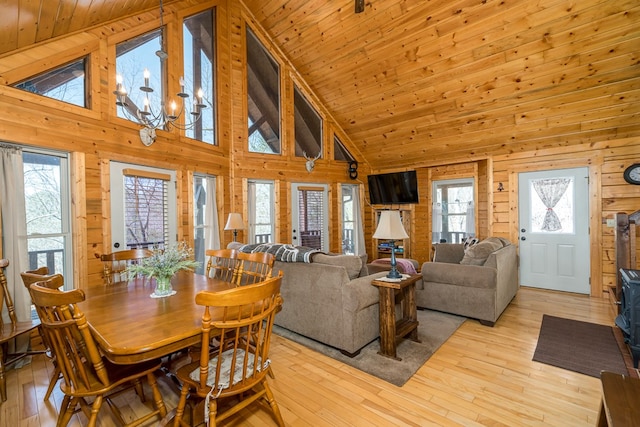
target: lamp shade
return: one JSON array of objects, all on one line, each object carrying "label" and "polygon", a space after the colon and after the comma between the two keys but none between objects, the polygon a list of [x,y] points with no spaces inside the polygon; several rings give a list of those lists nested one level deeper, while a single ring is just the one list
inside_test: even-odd
[{"label": "lamp shade", "polygon": [[409,238],[403,226],[399,211],[386,210],[381,212],[377,228],[372,238],[379,239],[397,240]]},{"label": "lamp shade", "polygon": [[240,213],[229,213],[227,221],[224,229],[227,230],[232,230],[243,229],[244,227],[242,216]]}]

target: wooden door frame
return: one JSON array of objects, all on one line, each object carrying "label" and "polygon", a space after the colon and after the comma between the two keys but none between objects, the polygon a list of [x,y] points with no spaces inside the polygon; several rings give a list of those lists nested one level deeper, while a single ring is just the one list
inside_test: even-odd
[{"label": "wooden door frame", "polygon": [[512,166],[507,169],[509,180],[509,240],[516,243],[519,252],[519,209],[518,205],[519,185],[518,174],[526,172],[535,172],[556,169],[586,167],[588,171],[589,222],[590,268],[590,296],[604,298],[602,283],[602,232],[601,179],[602,157],[598,156],[597,159],[572,159],[568,161],[560,159],[558,161],[546,162],[544,166],[538,161],[534,163]]}]

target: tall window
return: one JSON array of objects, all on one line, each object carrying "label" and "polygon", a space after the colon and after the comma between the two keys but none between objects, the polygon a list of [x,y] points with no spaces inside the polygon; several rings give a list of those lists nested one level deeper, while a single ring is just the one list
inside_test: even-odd
[{"label": "tall window", "polygon": [[203,102],[209,107],[204,109],[200,118],[192,128],[186,130],[186,136],[211,144],[215,144],[215,50],[215,9],[210,9],[185,19],[183,23],[184,57],[184,74],[185,92],[195,94],[200,87],[204,92]]},{"label": "tall window", "polygon": [[278,63],[274,60],[248,27],[246,33],[247,55],[248,120],[249,152],[280,154],[281,150],[280,137],[280,72]]},{"label": "tall window", "polygon": [[12,86],[17,88],[68,103],[83,107],[87,106],[86,70],[89,59],[85,57],[49,71],[40,74],[18,83]]},{"label": "tall window", "polygon": [[357,191],[358,186],[354,185],[342,184],[342,252],[345,254],[349,254],[353,255],[358,253],[356,249],[357,240],[356,229],[356,218],[359,218],[358,206],[359,206],[356,199],[358,194]]},{"label": "tall window", "polygon": [[[164,98],[165,80],[164,73],[166,72],[161,59],[155,52],[164,51],[162,38],[163,30],[158,29],[118,44],[116,48],[116,65],[117,73],[123,77],[123,86],[128,92],[128,99],[125,107],[129,116],[125,115],[121,108],[117,108],[118,116],[126,119],[139,116],[138,111],[144,110],[145,96],[148,95],[150,106],[159,106]],[[155,90],[149,93],[137,89],[145,84],[145,69],[149,72],[149,86]],[[158,110],[152,112],[158,115]]]},{"label": "tall window", "polygon": [[68,160],[66,155],[46,152],[30,151],[23,149],[24,185],[24,199],[26,214],[27,236],[27,247],[29,262],[29,269],[35,269],[42,266],[48,266],[51,273],[59,273],[65,276],[65,283],[74,284],[71,276],[72,270],[72,258],[70,222],[70,198]]},{"label": "tall window", "polygon": [[467,237],[475,236],[474,179],[460,179],[458,180],[452,180],[434,181],[433,186],[433,233],[432,242],[460,243]]},{"label": "tall window", "polygon": [[308,101],[296,85],[294,88],[294,113],[295,135],[295,152],[296,156],[316,157],[322,154],[322,130],[323,124],[322,119],[315,109]]},{"label": "tall window", "polygon": [[249,220],[249,243],[263,243],[274,242],[275,230],[275,221],[274,206],[275,194],[273,181],[265,181],[251,180],[248,182]]},{"label": "tall window", "polygon": [[205,251],[208,249],[216,249],[220,248],[219,224],[217,211],[216,196],[216,177],[206,175],[194,174],[194,253],[196,261],[200,262],[200,266],[196,270],[196,272],[203,275],[206,263]]}]

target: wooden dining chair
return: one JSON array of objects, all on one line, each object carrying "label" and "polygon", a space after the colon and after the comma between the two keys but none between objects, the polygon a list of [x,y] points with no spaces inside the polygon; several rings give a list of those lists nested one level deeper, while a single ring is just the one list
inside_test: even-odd
[{"label": "wooden dining chair", "polygon": [[232,249],[210,249],[205,251],[205,256],[208,259],[206,267],[205,276],[212,277],[228,282],[232,282],[238,263],[237,259],[239,251]]},{"label": "wooden dining chair", "polygon": [[237,257],[238,263],[232,282],[238,286],[242,286],[263,281],[271,277],[274,262],[275,258],[273,254],[265,252],[245,253],[239,251]]},{"label": "wooden dining chair", "polygon": [[[5,369],[9,366],[27,356],[35,354],[41,354],[43,351],[19,351],[9,352],[9,343],[16,338],[23,335],[30,335],[33,330],[38,328],[40,323],[38,320],[18,321],[15,311],[13,300],[8,288],[7,279],[5,275],[5,270],[9,265],[9,260],[5,259],[0,259],[0,361],[0,397],[2,402],[7,400],[5,373]],[[9,322],[5,323],[2,316],[3,310],[5,306],[9,318]]]},{"label": "wooden dining chair", "polygon": [[[183,384],[174,422],[174,426],[187,425],[183,419],[184,412],[188,396],[205,399],[205,420],[212,426],[234,414],[259,399],[264,399],[270,408],[279,426],[284,426],[284,422],[266,376],[271,369],[269,351],[274,318],[282,302],[280,291],[282,277],[278,276],[257,284],[239,287],[219,292],[203,291],[196,294],[196,304],[203,306],[201,348],[200,360],[181,367],[177,370],[177,376]],[[207,345],[213,337],[218,337],[222,344],[210,353]],[[229,405],[222,405],[230,397],[235,397]],[[221,337],[231,337],[228,341]]]},{"label": "wooden dining chair", "polygon": [[103,263],[103,274],[104,282],[107,286],[120,281],[127,281],[128,278],[125,273],[126,268],[130,265],[138,262],[142,259],[147,258],[152,255],[152,251],[148,249],[130,249],[101,255],[101,260]]},{"label": "wooden dining chair", "polygon": [[[31,295],[30,285],[33,283],[39,283],[44,286],[54,289],[61,289],[64,285],[64,280],[62,275],[58,274],[49,274],[49,270],[45,265],[35,270],[28,270],[20,274],[24,285]],[[45,347],[45,353],[51,362],[54,368],[54,371],[50,379],[49,385],[45,394],[44,399],[45,401],[49,399],[55,385],[61,377],[61,371],[51,347],[46,334],[42,333],[41,327],[39,327],[42,340]],[[39,307],[35,306],[37,313]],[[39,312],[38,315],[41,317]]]},{"label": "wooden dining chair", "polygon": [[[34,304],[38,307],[43,331],[47,335],[60,366],[63,376],[60,388],[64,395],[57,422],[57,426],[67,426],[73,414],[81,410],[89,420],[87,425],[95,426],[103,401],[106,401],[115,416],[122,425],[131,426],[141,424],[157,416],[160,420],[166,415],[167,411],[154,374],[161,366],[160,359],[133,364],[114,364],[101,355],[92,335],[84,314],[76,304],[85,300],[84,292],[79,289],[64,291],[49,288],[36,283],[31,285],[31,291]],[[144,402],[144,395],[140,380],[146,377],[153,394],[154,410],[129,423],[125,423],[124,418],[112,399],[128,385],[134,385],[140,397]],[[90,397],[94,399],[91,404],[86,399]]]}]

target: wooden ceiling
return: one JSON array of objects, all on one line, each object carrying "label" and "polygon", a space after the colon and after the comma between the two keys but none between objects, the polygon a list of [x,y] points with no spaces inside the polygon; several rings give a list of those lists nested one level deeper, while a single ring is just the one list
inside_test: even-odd
[{"label": "wooden ceiling", "polygon": [[[537,0],[366,0],[364,13],[354,13],[354,0],[243,0],[250,12],[274,41],[375,170],[396,169],[485,158],[493,154],[515,153],[640,135],[640,3],[636,0]],[[158,10],[158,0],[0,0],[0,54],[87,27],[139,12]]]}]

